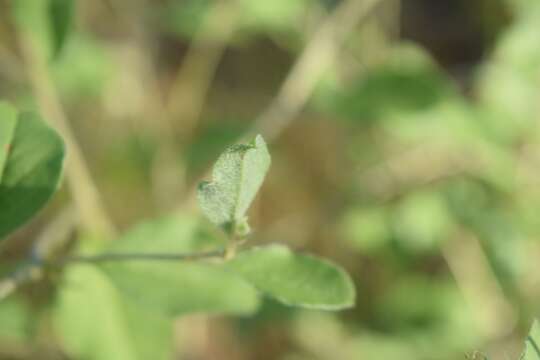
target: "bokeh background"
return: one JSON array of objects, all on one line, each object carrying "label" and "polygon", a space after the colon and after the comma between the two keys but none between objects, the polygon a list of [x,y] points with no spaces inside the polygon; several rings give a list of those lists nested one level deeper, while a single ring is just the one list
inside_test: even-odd
[{"label": "bokeh background", "polygon": [[[257,315],[246,317],[194,314],[174,320],[171,343],[155,343],[152,336],[141,335],[136,341],[149,349],[144,359],[310,360],[351,359],[449,360],[483,358],[476,350],[494,359],[518,359],[524,337],[540,305],[540,1],[529,0],[79,0],[64,14],[66,1],[0,0],[0,97],[28,109],[38,109],[45,118],[66,118],[90,172],[78,180],[94,181],[110,223],[121,232],[142,221],[175,212],[200,214],[193,200],[193,189],[225,147],[254,133],[263,133],[270,146],[273,164],[256,204],[250,210],[254,244],[277,242],[329,258],[347,268],[357,287],[356,307],[336,313],[289,309],[267,299]],[[66,348],[53,323],[60,277],[51,276],[24,286],[0,304],[0,359],[79,359]],[[72,196],[67,183],[46,210],[1,247],[0,262],[3,275],[26,260],[35,243],[66,213],[72,213]],[[117,358],[105,351],[80,359],[97,360]],[[104,331],[109,325],[96,318],[94,332]],[[150,322],[135,325],[153,332]],[[204,219],[201,228],[212,228]]]}]

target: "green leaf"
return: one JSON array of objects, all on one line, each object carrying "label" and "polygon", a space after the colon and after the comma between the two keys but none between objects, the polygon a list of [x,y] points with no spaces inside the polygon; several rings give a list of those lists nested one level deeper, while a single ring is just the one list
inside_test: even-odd
[{"label": "green leaf", "polygon": [[4,103],[0,103],[0,235],[1,239],[31,218],[36,212],[42,208],[56,190],[61,176],[64,154],[64,146],[61,138],[36,115],[31,113],[18,114],[12,107]]},{"label": "green leaf", "polygon": [[328,86],[319,90],[315,97],[315,102],[325,112],[356,122],[370,122],[384,120],[395,117],[399,118],[405,115],[421,114],[434,108],[441,102],[457,97],[458,93],[450,81],[434,63],[425,50],[417,46],[402,45],[395,48],[388,57],[388,61],[378,65],[365,74],[351,80],[344,86]]},{"label": "green leaf", "polygon": [[[260,303],[257,291],[240,277],[224,270],[222,264],[183,262],[126,261],[106,263],[102,267],[117,287],[126,297],[138,305],[162,312],[170,317],[193,312],[249,314],[255,311]],[[175,216],[140,225],[117,241],[113,242],[106,252],[123,253],[181,253],[204,250],[210,245],[215,246],[215,242],[202,235],[195,219],[187,217]]]},{"label": "green leaf", "polygon": [[524,360],[540,360],[540,324],[536,319],[533,324],[525,342],[525,351],[521,359]]},{"label": "green leaf", "polygon": [[74,0],[50,0],[49,5],[49,19],[51,26],[51,33],[52,51],[53,57],[59,56],[66,42],[73,22],[75,4]]},{"label": "green leaf", "polygon": [[134,227],[126,233],[119,239],[109,244],[104,251],[116,253],[128,253],[132,252],[143,253],[182,253],[209,250],[224,246],[223,242],[207,233],[196,217],[184,214],[176,214],[143,222]]},{"label": "green leaf", "polygon": [[341,226],[343,235],[352,247],[365,254],[375,253],[390,244],[391,230],[387,218],[386,210],[381,207],[375,207],[371,208],[357,208],[349,210],[345,215]]},{"label": "green leaf", "polygon": [[338,310],[353,306],[355,301],[355,291],[353,283],[347,273],[342,269],[326,261],[312,256],[295,254],[286,247],[281,245],[272,245],[272,246],[257,248],[240,253],[227,264],[231,269],[240,274],[262,292],[273,297],[284,304],[322,310]]},{"label": "green leaf", "polygon": [[0,327],[0,338],[4,344],[6,342],[24,342],[28,340],[31,326],[31,315],[25,305],[17,298],[11,297],[0,302]]},{"label": "green leaf", "polygon": [[3,174],[8,157],[11,150],[11,144],[13,140],[16,126],[17,122],[17,113],[15,109],[8,105],[4,103],[0,103],[0,179],[2,179]]},{"label": "green leaf", "polygon": [[452,230],[453,222],[443,197],[439,192],[433,191],[420,191],[407,194],[399,203],[394,211],[394,217],[393,221],[394,231],[400,246],[414,253],[421,253],[438,250],[438,245],[447,239]]},{"label": "green leaf", "polygon": [[60,291],[54,314],[54,325],[66,350],[72,357],[90,360],[106,360],[111,359],[124,360],[134,360],[153,359],[163,360],[171,358],[172,344],[172,323],[165,318],[130,307],[129,303],[123,301],[120,295],[104,274],[95,267],[87,265],[77,265],[69,268],[65,276],[65,281]]},{"label": "green leaf", "polygon": [[292,2],[287,0],[259,1],[258,0],[240,0],[239,4],[241,15],[241,25],[248,30],[255,31],[253,30],[270,31],[274,30],[283,32],[289,30],[293,30],[306,13],[309,2],[304,0],[297,0]]},{"label": "green leaf", "polygon": [[259,302],[256,290],[242,279],[234,274],[224,272],[222,267],[211,264],[138,261],[119,263],[112,263],[102,266],[118,289],[129,299],[140,306],[162,312],[168,316],[176,316],[195,312],[241,314],[251,314],[258,308]]},{"label": "green leaf", "polygon": [[233,230],[236,225],[245,223],[245,214],[260,188],[270,165],[270,156],[263,138],[259,135],[251,143],[231,146],[220,156],[213,168],[213,182],[201,182],[198,189],[198,200],[204,213],[212,222],[229,230]]}]

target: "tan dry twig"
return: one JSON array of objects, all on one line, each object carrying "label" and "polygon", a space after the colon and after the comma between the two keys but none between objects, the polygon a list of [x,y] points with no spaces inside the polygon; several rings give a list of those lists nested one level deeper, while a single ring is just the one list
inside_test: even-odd
[{"label": "tan dry twig", "polygon": [[309,99],[324,72],[334,63],[348,35],[382,0],[348,0],[342,2],[328,17],[314,34],[288,74],[277,95],[256,120],[253,128],[246,136],[250,137],[256,134],[262,134],[269,143],[279,136],[283,131],[297,116]]},{"label": "tan dry twig", "polygon": [[46,59],[30,34],[23,29],[19,30],[19,41],[26,67],[29,80],[43,116],[52,126],[58,130],[65,142],[67,150],[67,162],[66,167],[67,179],[75,202],[82,226],[87,230],[109,237],[115,233],[114,228],[101,202],[100,195],[93,181],[83,155],[73,133],[50,74]]}]

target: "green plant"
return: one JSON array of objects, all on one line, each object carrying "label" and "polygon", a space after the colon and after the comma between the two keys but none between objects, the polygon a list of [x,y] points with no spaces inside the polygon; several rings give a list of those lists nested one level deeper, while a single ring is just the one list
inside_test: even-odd
[{"label": "green plant", "polygon": [[[325,310],[345,309],[354,305],[355,295],[353,283],[345,271],[325,260],[293,252],[283,244],[244,248],[250,230],[246,213],[261,186],[270,165],[270,155],[262,136],[257,136],[251,143],[230,146],[219,158],[214,166],[212,182],[201,182],[197,195],[202,209],[209,220],[223,230],[225,240],[199,233],[200,221],[195,217],[183,214],[175,214],[137,226],[113,242],[98,241],[90,235],[82,235],[75,254],[40,258],[37,265],[44,272],[62,270],[64,278],[60,285],[55,315],[55,324],[69,352],[76,356],[100,359],[111,358],[112,354],[125,352],[120,358],[144,358],[144,349],[137,349],[136,339],[139,335],[140,325],[131,328],[130,323],[141,321],[152,323],[165,337],[173,317],[193,312],[243,314],[253,314],[260,305],[260,293],[286,305]],[[2,104],[0,110],[3,155],[0,159],[4,169],[0,191],[0,203],[3,209],[0,220],[3,238],[37,211],[56,189],[62,168],[64,149],[59,136],[34,115],[19,115],[10,105]],[[95,321],[101,321],[112,333],[106,335],[93,330]],[[102,344],[99,349],[86,346],[92,342]],[[160,347],[164,342],[153,341],[153,346]]]}]

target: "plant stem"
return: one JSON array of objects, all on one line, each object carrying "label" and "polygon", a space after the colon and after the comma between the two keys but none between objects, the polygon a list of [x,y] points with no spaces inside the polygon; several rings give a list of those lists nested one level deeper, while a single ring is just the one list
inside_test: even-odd
[{"label": "plant stem", "polygon": [[81,225],[90,231],[106,237],[112,237],[115,232],[107,214],[101,203],[100,196],[71,128],[55,87],[44,55],[30,33],[22,27],[19,31],[19,40],[24,59],[29,80],[43,116],[52,126],[58,130],[65,142],[68,155],[66,170],[68,182],[78,211]]},{"label": "plant stem", "polygon": [[65,265],[69,263],[91,263],[137,261],[191,261],[209,259],[220,259],[224,258],[226,251],[224,250],[213,250],[213,251],[186,253],[127,253],[106,253],[87,256],[83,255],[67,257],[54,264]]},{"label": "plant stem", "polygon": [[294,64],[282,85],[277,95],[256,120],[252,129],[248,134],[248,138],[260,133],[265,137],[266,141],[270,142],[279,136],[283,131],[297,116],[309,99],[324,72],[334,64],[342,47],[346,40],[348,34],[383,0],[346,0],[340,3],[337,7],[320,26]]}]

